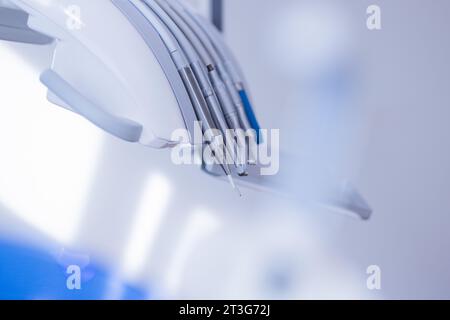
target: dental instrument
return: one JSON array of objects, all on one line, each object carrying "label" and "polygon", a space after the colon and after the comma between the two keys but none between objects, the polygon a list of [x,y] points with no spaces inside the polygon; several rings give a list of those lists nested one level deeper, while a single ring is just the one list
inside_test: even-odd
[{"label": "dental instrument", "polygon": [[[201,121],[203,133],[207,142],[208,142],[214,156],[217,160],[233,188],[237,190],[237,187],[234,182],[228,164],[224,161],[225,155],[223,148],[223,136],[214,132],[215,124],[199,85],[195,77],[194,72],[191,68],[183,52],[179,45],[177,40],[165,26],[157,15],[156,16],[146,1],[129,0],[151,24],[159,34],[169,52],[189,95],[193,105],[194,109],[199,121]],[[113,1],[119,8],[123,3],[123,1]]]},{"label": "dental instrument", "polygon": [[[194,42],[189,41],[178,27],[164,9],[164,3],[157,1],[144,1],[154,12],[166,26],[179,43],[181,51],[184,51],[186,57],[197,80],[206,101],[209,107],[215,123],[222,132],[223,137],[225,137],[229,128],[225,119],[221,108],[211,84],[208,80],[206,74],[206,66],[202,64],[195,48],[197,48]],[[247,175],[245,167],[238,162],[238,159],[233,158],[237,172],[241,176]],[[225,143],[225,144],[230,155],[233,155],[233,150],[229,143]],[[200,53],[201,57],[207,53]]]},{"label": "dental instrument", "polygon": [[242,113],[242,107],[238,102],[240,98],[248,121],[246,125],[256,131],[256,136],[258,144],[261,142],[260,127],[249,98],[247,86],[242,72],[236,59],[224,42],[223,37],[214,25],[205,19],[195,14],[187,8],[187,4],[181,2],[177,0],[166,0],[173,8],[185,21],[199,37],[209,52],[214,53],[215,61],[223,74],[224,72],[227,81],[229,90],[234,93],[228,81],[232,81],[239,96],[234,95],[234,101]]},{"label": "dental instrument", "polygon": [[[198,43],[197,47],[202,48],[207,54],[205,55],[209,58],[206,63],[210,72],[210,76],[217,93],[221,100],[225,105],[224,113],[226,114],[228,120],[236,131],[236,135],[242,151],[240,153],[242,161],[252,165],[256,165],[256,151],[252,144],[258,142],[258,138],[257,134],[253,129],[248,118],[243,104],[238,93],[235,89],[228,73],[222,64],[221,60],[207,37],[201,29],[197,27],[190,17],[184,13],[183,8],[179,7],[174,3],[171,5],[167,5],[166,9],[173,19],[180,27],[190,40]],[[246,135],[249,137],[248,144],[247,143]]]},{"label": "dental instrument", "polygon": [[[239,119],[245,131],[251,129],[247,116],[245,113],[242,103],[234,87],[228,72],[224,67],[219,56],[213,47],[208,38],[201,28],[198,28],[189,15],[183,13],[185,12],[178,9],[177,14],[182,18],[176,21],[181,21],[181,20],[185,22],[183,30],[190,35],[190,39],[194,37],[197,37],[202,45],[211,57],[213,62],[210,64],[214,65],[220,78],[221,78],[225,86],[233,104],[238,113]],[[189,33],[189,27],[192,30]],[[176,5],[172,4],[175,9]],[[175,21],[175,14],[173,18]]]},{"label": "dental instrument", "polygon": [[[243,111],[243,107],[240,103],[240,101],[230,83],[228,75],[218,63],[219,59],[213,55],[217,54],[205,44],[200,35],[195,33],[185,21],[165,0],[157,1],[170,17],[173,21],[181,30],[189,41],[193,43],[208,71],[210,78],[223,109],[225,115],[229,124],[235,131],[236,138],[239,146],[238,155],[242,164],[247,162],[247,149],[252,151],[252,148],[247,148],[245,133],[249,134],[251,141],[256,141],[256,137],[250,129],[250,126],[246,115]],[[256,159],[253,153],[248,159]],[[249,160],[249,163],[255,163]]]}]

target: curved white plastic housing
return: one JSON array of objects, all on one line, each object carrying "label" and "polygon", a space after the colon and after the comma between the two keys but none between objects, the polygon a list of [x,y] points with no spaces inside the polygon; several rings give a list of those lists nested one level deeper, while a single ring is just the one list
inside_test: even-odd
[{"label": "curved white plastic housing", "polygon": [[[52,102],[84,117],[100,128],[121,139],[155,148],[172,147],[182,141],[171,141],[172,133],[178,129],[188,129],[193,145],[194,122],[198,119],[204,122],[204,131],[217,125],[223,132],[230,128],[259,128],[247,92],[247,87],[241,69],[216,29],[176,0],[0,0],[0,39],[22,42],[38,45],[54,45],[54,54],[52,64],[41,76],[42,83],[49,89],[48,98]],[[276,178],[261,177],[258,173],[259,167],[253,165],[248,171],[250,177],[240,178],[240,185],[290,194],[297,198],[302,194],[308,194],[310,185],[305,190],[279,181],[290,181],[289,177]],[[326,193],[325,204],[356,213],[365,220],[370,217],[371,209],[354,189],[347,187],[336,190],[330,202]],[[211,168],[205,166],[205,170],[211,173],[224,171],[234,188],[229,166],[215,166]],[[299,165],[296,158],[290,161],[296,169]],[[246,167],[235,166],[246,174]]]},{"label": "curved white plastic housing", "polygon": [[[64,80],[65,88],[72,87],[72,92],[84,97],[84,101],[112,115],[111,119],[124,119],[133,125],[135,130],[125,140],[141,143],[150,147],[161,148],[175,144],[170,139],[172,132],[177,129],[186,127],[180,108],[170,83],[157,58],[139,33],[117,7],[110,1],[74,0],[10,0],[16,5],[29,14],[28,26],[32,29],[53,38],[57,39],[53,63],[50,70]],[[50,90],[48,98],[51,102],[69,109],[73,109],[62,96],[73,96],[68,93],[57,93]],[[142,127],[142,134],[136,137],[139,123]],[[126,129],[119,132],[128,132]]]}]

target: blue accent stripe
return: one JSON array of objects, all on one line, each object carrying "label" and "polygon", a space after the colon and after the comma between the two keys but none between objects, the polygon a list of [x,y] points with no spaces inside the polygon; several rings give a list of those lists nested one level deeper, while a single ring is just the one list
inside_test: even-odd
[{"label": "blue accent stripe", "polygon": [[256,117],[249,99],[247,94],[245,90],[240,90],[239,93],[241,99],[243,103],[245,111],[251,126],[256,131],[257,135],[257,142],[259,145],[262,141],[261,142],[261,137],[260,130],[261,128]]}]

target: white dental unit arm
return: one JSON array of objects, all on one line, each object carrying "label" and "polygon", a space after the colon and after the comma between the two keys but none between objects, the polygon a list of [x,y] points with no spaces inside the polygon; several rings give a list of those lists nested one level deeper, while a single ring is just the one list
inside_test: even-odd
[{"label": "white dental unit arm", "polygon": [[[50,102],[79,114],[100,128],[121,139],[153,148],[166,148],[175,146],[181,142],[171,140],[174,131],[186,127],[193,145],[194,123],[199,120],[214,123],[221,129],[259,129],[250,101],[242,72],[217,30],[207,21],[191,11],[180,0],[0,0],[0,39],[39,45],[54,44],[55,48],[52,65],[41,75],[41,81],[48,89],[48,98]],[[324,204],[351,212],[364,219],[369,219],[372,211],[358,193],[347,185],[336,188],[334,200]],[[293,193],[267,177],[252,176],[238,178],[241,185],[279,193]],[[236,172],[243,176],[245,170],[237,166]],[[227,175],[229,169],[223,168]]]}]

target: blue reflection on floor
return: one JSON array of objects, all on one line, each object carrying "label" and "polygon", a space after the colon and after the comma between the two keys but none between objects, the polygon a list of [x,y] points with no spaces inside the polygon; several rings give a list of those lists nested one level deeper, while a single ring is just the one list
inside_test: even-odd
[{"label": "blue reflection on floor", "polygon": [[[5,300],[13,300],[57,299],[66,300],[70,299],[77,300],[90,300],[110,298],[108,291],[117,280],[105,271],[93,265],[89,265],[82,268],[82,275],[88,275],[81,277],[81,290],[68,290],[66,283],[69,276],[66,272],[66,267],[59,262],[50,254],[43,251],[3,241],[0,238],[0,299]],[[114,298],[125,299],[143,299],[148,298],[148,295],[142,291],[120,283],[121,290],[120,296]]]}]

